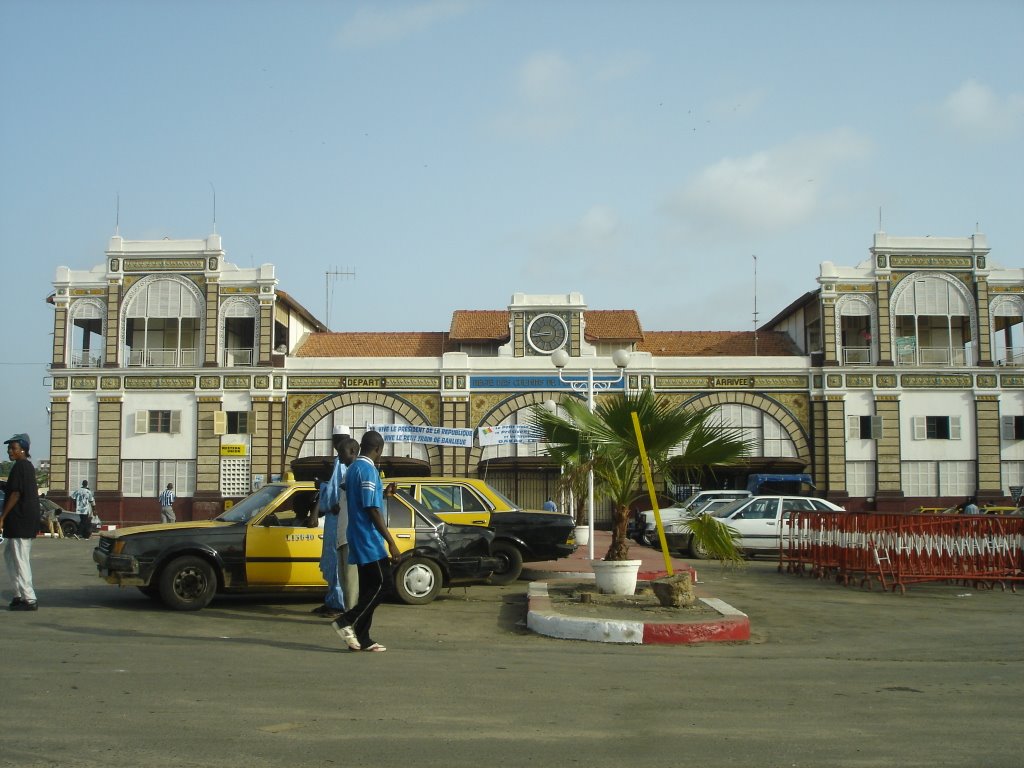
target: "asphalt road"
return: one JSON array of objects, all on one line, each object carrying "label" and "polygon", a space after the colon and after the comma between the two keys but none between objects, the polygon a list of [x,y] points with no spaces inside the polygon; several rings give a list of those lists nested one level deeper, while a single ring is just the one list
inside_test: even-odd
[{"label": "asphalt road", "polygon": [[384,605],[377,613],[375,637],[390,648],[384,655],[346,652],[325,623],[308,614],[315,602],[290,598],[225,598],[199,613],[171,613],[136,592],[100,583],[90,559],[92,542],[39,539],[32,550],[40,612],[2,614],[0,765],[11,766],[457,766],[1020,766],[1024,671],[1024,593],[982,591],[950,585],[913,587],[906,596],[869,592],[777,573],[773,563],[759,561],[738,572],[701,564],[704,595],[720,597],[751,616],[754,640],[746,644],[691,646],[619,646],[542,638],[525,630],[525,584],[455,590],[427,607]]}]

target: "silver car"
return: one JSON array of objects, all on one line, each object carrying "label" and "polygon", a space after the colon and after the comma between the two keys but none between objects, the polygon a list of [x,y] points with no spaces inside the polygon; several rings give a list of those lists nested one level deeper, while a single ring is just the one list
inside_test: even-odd
[{"label": "silver car", "polygon": [[[722,504],[730,503],[736,500],[749,497],[750,493],[744,490],[702,490],[685,499],[659,510],[663,526],[667,532],[669,524],[719,508]],[[653,510],[647,510],[637,513],[634,539],[639,543],[650,546],[656,545],[657,541],[656,525]]]},{"label": "silver car", "polygon": [[[844,512],[843,508],[824,499],[798,496],[753,496],[719,508],[710,513],[738,532],[737,547],[750,557],[760,554],[777,554],[780,547],[780,537],[783,519],[792,511],[829,511]],[[707,557],[683,520],[665,529],[669,551],[682,551],[700,559]]]}]

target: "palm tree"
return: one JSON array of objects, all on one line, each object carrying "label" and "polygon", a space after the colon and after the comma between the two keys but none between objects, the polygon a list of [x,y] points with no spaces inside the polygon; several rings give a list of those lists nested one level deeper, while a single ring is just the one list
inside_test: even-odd
[{"label": "palm tree", "polygon": [[[600,490],[614,505],[612,542],[604,560],[623,560],[628,558],[627,526],[630,502],[640,489],[643,473],[642,464],[631,413],[637,413],[648,458],[654,471],[675,476],[691,476],[708,468],[734,463],[748,452],[748,444],[736,430],[726,428],[710,419],[711,409],[694,410],[672,404],[647,388],[636,392],[608,395],[600,399],[592,414],[582,401],[572,398],[562,400],[565,416],[550,412],[541,406],[532,408],[531,421],[541,432],[549,454],[562,464],[588,470],[592,467]],[[723,534],[716,520],[695,527],[695,535],[701,535],[709,551],[725,559],[736,559],[736,550],[731,537]],[[671,455],[679,447],[682,453]]]}]

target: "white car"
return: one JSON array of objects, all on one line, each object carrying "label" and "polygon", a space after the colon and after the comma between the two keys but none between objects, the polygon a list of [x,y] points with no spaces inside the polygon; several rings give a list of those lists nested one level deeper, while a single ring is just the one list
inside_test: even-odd
[{"label": "white car", "polygon": [[[845,511],[842,507],[821,498],[794,496],[753,496],[714,510],[711,514],[738,532],[737,547],[750,557],[759,554],[777,554],[780,547],[780,535],[784,518],[794,511]],[[702,559],[707,556],[693,537],[683,521],[674,523],[665,533],[669,549],[687,552],[694,557]]]},{"label": "white car", "polygon": [[[695,493],[686,499],[659,510],[663,526],[667,531],[669,524],[718,508],[722,503],[730,503],[736,500],[750,497],[750,492],[743,490],[705,490]],[[657,543],[656,525],[653,510],[646,510],[637,513],[635,529],[633,533],[634,539],[639,543],[651,546]]]}]

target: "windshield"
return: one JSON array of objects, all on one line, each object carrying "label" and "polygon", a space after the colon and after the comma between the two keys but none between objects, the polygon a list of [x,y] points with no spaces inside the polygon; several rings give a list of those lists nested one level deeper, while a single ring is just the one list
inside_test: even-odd
[{"label": "windshield", "polygon": [[720,507],[714,509],[710,511],[711,515],[718,518],[727,518],[734,512],[750,502],[750,497],[739,499]]},{"label": "windshield", "polygon": [[273,484],[265,486],[236,504],[214,519],[227,522],[246,522],[261,511],[286,489],[286,485]]},{"label": "windshield", "polygon": [[511,508],[516,509],[520,509],[520,506],[496,489],[488,484],[488,487],[493,495],[499,499]]}]

